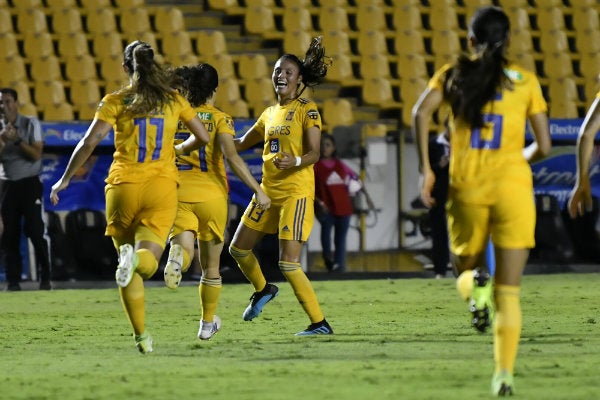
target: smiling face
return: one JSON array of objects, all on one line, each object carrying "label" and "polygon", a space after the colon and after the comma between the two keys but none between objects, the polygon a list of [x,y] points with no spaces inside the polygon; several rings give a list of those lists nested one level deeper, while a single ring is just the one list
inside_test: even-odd
[{"label": "smiling face", "polygon": [[300,73],[300,69],[297,63],[288,58],[282,57],[275,64],[272,76],[272,81],[280,102],[281,103],[292,100],[296,97],[298,88],[301,82],[302,76]]}]

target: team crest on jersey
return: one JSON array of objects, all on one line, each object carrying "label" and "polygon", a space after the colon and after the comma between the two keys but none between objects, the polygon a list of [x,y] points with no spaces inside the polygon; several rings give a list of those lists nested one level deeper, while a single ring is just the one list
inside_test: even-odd
[{"label": "team crest on jersey", "polygon": [[292,121],[293,119],[293,115],[294,117],[295,110],[290,110],[287,114],[286,118],[284,119],[287,121]]},{"label": "team crest on jersey", "polygon": [[310,110],[308,110],[307,114],[308,118],[313,119],[318,119],[319,115],[319,114],[318,110],[312,109]]},{"label": "team crest on jersey", "polygon": [[234,130],[234,124],[232,119],[230,118],[225,118],[225,122],[227,126],[229,129]]}]

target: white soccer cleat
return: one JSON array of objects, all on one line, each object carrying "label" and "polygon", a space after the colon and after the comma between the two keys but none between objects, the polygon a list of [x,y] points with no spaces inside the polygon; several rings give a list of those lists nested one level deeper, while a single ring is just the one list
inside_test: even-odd
[{"label": "white soccer cleat", "polygon": [[136,268],[138,264],[138,260],[133,248],[130,244],[125,244],[119,247],[119,264],[116,271],[115,275],[116,283],[121,287],[127,287],[131,281]]},{"label": "white soccer cleat", "polygon": [[212,322],[208,322],[203,320],[200,321],[200,326],[198,334],[198,338],[202,340],[209,340],[220,330],[221,326],[221,319],[215,315]]},{"label": "white soccer cleat", "polygon": [[182,269],[184,254],[184,250],[182,246],[178,244],[175,244],[171,246],[167,263],[164,269],[164,280],[167,287],[171,289],[176,289],[179,285],[181,281],[182,277]]},{"label": "white soccer cleat", "polygon": [[146,332],[141,335],[134,335],[135,343],[136,341],[136,346],[141,353],[145,354],[153,352],[153,341],[151,336]]}]

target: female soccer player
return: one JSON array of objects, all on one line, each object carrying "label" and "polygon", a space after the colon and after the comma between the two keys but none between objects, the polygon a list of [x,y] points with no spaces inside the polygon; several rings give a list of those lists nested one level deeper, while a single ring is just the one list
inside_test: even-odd
[{"label": "female soccer player", "polygon": [[[165,283],[170,288],[176,288],[179,284],[183,272],[187,271],[194,256],[194,243],[197,238],[202,272],[199,288],[202,312],[198,337],[202,340],[208,340],[220,329],[221,321],[215,314],[222,285],[220,273],[220,257],[224,244],[224,235],[228,219],[228,195],[229,189],[224,160],[225,156],[232,171],[249,187],[254,191],[258,207],[265,210],[270,207],[270,200],[253,176],[245,163],[236,151],[234,142],[235,132],[232,118],[214,106],[219,79],[216,69],[210,65],[202,63],[192,67],[180,67],[175,70],[181,80],[179,87],[207,128],[210,138],[208,144],[190,153],[180,154],[177,158],[180,182],[178,193],[179,200],[176,219],[170,235],[170,251],[164,274]],[[182,142],[191,135],[188,129],[180,129],[176,136],[176,142]]]},{"label": "female soccer player", "polygon": [[[534,246],[535,215],[532,175],[528,162],[539,160],[549,153],[551,144],[545,103],[538,80],[534,74],[506,60],[505,52],[508,45],[510,25],[507,15],[498,7],[485,7],[477,10],[470,22],[468,39],[474,54],[460,56],[456,63],[445,66],[435,73],[413,109],[413,129],[418,141],[419,160],[422,177],[421,196],[426,206],[430,207],[435,203],[431,193],[435,179],[428,155],[429,123],[432,114],[444,103],[449,104],[452,114],[450,122],[450,184],[447,204],[451,249],[458,275],[457,285],[463,299],[469,299],[475,328],[483,332],[488,325],[495,305],[494,338],[495,371],[492,381],[493,395],[507,395],[513,392],[513,371],[521,329],[520,282],[530,249]],[[496,268],[494,278],[492,304],[492,283],[488,276],[475,269],[483,265],[486,246],[490,234],[495,250]],[[527,118],[533,130],[534,141],[525,148],[525,128]]]},{"label": "female soccer player", "polygon": [[333,330],[325,319],[312,286],[300,264],[301,249],[308,238],[314,222],[314,193],[315,189],[313,165],[320,157],[321,118],[315,102],[300,97],[305,88],[318,85],[326,74],[328,68],[320,38],[313,39],[303,61],[293,54],[285,54],[277,60],[272,75],[272,79],[279,103],[267,108],[252,127],[235,143],[238,152],[248,149],[259,143],[264,143],[262,177],[261,186],[273,202],[268,211],[261,207],[257,198],[253,198],[243,215],[229,249],[231,254],[255,289],[250,303],[243,313],[243,319],[248,321],[258,316],[266,304],[278,294],[278,287],[267,282],[252,249],[264,235],[278,232],[280,253],[278,262],[280,270],[291,285],[298,300],[312,323],[296,335],[332,334]]},{"label": "female soccer player", "polygon": [[[67,188],[72,177],[88,158],[94,149],[109,132],[114,129],[114,159],[109,171],[105,186],[107,224],[106,235],[111,236],[119,255],[119,264],[116,271],[116,278],[122,303],[133,329],[136,346],[143,353],[153,352],[152,339],[145,328],[144,279],[149,279],[156,271],[176,214],[178,173],[175,164],[176,153],[188,152],[208,142],[209,134],[187,100],[177,93],[172,87],[172,75],[154,60],[154,51],[149,44],[135,40],[125,48],[123,65],[130,78],[130,84],[119,91],[106,95],[100,103],[93,120],[85,135],[77,145],[63,175],[52,187],[50,195],[52,204],[57,204],[59,200],[58,193]],[[194,135],[188,140],[174,147],[174,138],[179,120],[183,121]]]}]

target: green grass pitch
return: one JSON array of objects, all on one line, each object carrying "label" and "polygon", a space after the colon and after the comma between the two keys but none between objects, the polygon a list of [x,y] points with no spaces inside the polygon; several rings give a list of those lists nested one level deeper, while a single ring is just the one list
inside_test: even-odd
[{"label": "green grass pitch", "polygon": [[[479,399],[491,397],[489,390],[493,367],[491,334],[480,334],[470,327],[466,304],[459,300],[453,280],[415,279],[346,280],[313,282],[325,314],[336,335],[316,337],[294,337],[310,323],[286,282],[279,283],[280,293],[253,322],[244,322],[241,316],[252,290],[249,284],[225,284],[217,314],[223,319],[222,329],[210,342],[197,340],[199,304],[197,287],[189,284],[172,291],[157,284],[146,286],[147,326],[154,339],[154,354],[142,355],[136,349],[116,289],[97,289],[8,292],[0,292],[0,399],[229,399],[233,400],[304,399]],[[523,399],[599,399],[598,368],[600,361],[600,302],[598,298],[600,274],[525,275],[522,290],[523,329],[515,373],[516,397]]]}]

